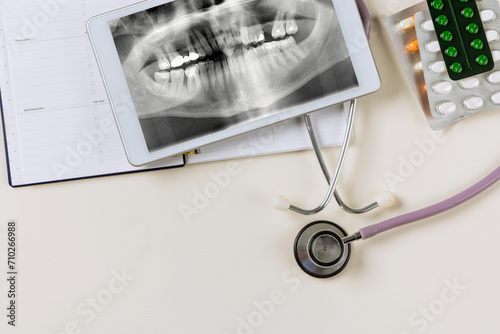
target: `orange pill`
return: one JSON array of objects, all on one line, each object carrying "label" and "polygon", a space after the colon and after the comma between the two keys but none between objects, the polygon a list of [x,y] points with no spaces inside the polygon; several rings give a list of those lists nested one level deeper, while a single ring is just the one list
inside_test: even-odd
[{"label": "orange pill", "polygon": [[419,50],[419,47],[418,40],[414,40],[410,42],[409,42],[406,47],[409,52],[415,52]]}]

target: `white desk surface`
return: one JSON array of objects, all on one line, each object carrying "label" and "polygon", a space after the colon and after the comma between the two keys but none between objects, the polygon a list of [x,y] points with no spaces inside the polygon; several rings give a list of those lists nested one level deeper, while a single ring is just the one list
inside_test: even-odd
[{"label": "white desk surface", "polygon": [[[343,212],[333,203],[315,218],[275,211],[272,207],[273,198],[280,192],[301,206],[315,207],[323,198],[327,186],[312,151],[238,160],[238,175],[231,177],[229,184],[187,221],[180,213],[180,205],[192,205],[196,189],[203,190],[211,181],[211,174],[226,170],[229,162],[210,163],[177,170],[168,170],[14,189],[9,188],[5,163],[0,164],[0,224],[16,218],[19,225],[19,249],[18,316],[16,329],[6,325],[6,283],[2,278],[0,333],[184,333],[228,334],[243,333],[395,333],[499,333],[498,317],[500,294],[500,244],[495,236],[500,234],[499,206],[500,184],[452,212],[355,244],[348,268],[337,277],[324,280],[307,277],[296,265],[292,251],[295,234],[311,220],[333,220],[352,233],[369,224],[434,203],[465,189],[498,166],[500,155],[495,149],[500,141],[500,112],[492,111],[470,118],[442,132],[440,141],[418,166],[394,187],[398,206],[360,216],[353,216]],[[431,139],[433,134],[427,123],[380,22],[386,15],[413,4],[418,1],[367,0],[368,5],[375,19],[371,43],[383,83],[380,91],[359,101],[356,123],[357,136],[351,147],[339,187],[341,193],[350,204],[360,206],[372,201],[379,191],[391,188],[386,179],[388,173],[397,174],[401,159],[407,159],[420,149],[417,143]],[[339,149],[324,150],[333,168]]]}]

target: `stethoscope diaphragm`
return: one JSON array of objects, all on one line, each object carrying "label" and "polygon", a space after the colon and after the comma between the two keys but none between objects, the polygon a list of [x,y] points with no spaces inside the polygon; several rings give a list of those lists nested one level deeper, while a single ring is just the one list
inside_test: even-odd
[{"label": "stethoscope diaphragm", "polygon": [[343,242],[341,239],[347,236],[346,232],[337,224],[327,221],[316,221],[305,226],[298,234],[294,245],[294,252],[297,263],[307,274],[319,278],[326,278],[334,276],[341,272],[348,263],[350,256],[350,245]]}]

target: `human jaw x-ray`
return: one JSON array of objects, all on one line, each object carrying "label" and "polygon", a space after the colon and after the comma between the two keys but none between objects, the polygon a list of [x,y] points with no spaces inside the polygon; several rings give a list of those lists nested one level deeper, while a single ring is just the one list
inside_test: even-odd
[{"label": "human jaw x-ray", "polygon": [[[271,114],[339,91],[357,86],[357,82],[342,32],[331,0],[296,1],[292,0],[264,0],[188,1],[178,0],[110,22],[114,38],[138,116],[142,119],[163,117],[202,118],[227,118],[235,116],[246,121]],[[343,75],[334,77],[330,74],[321,79],[325,71],[342,62]],[[300,89],[309,84],[314,84],[307,89]]]}]

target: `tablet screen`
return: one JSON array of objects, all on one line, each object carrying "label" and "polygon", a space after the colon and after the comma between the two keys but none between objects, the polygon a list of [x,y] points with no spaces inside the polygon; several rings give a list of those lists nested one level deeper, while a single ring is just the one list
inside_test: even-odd
[{"label": "tablet screen", "polygon": [[221,0],[199,1],[177,0],[108,22],[148,148],[150,152],[272,115],[359,86],[332,0]]}]

